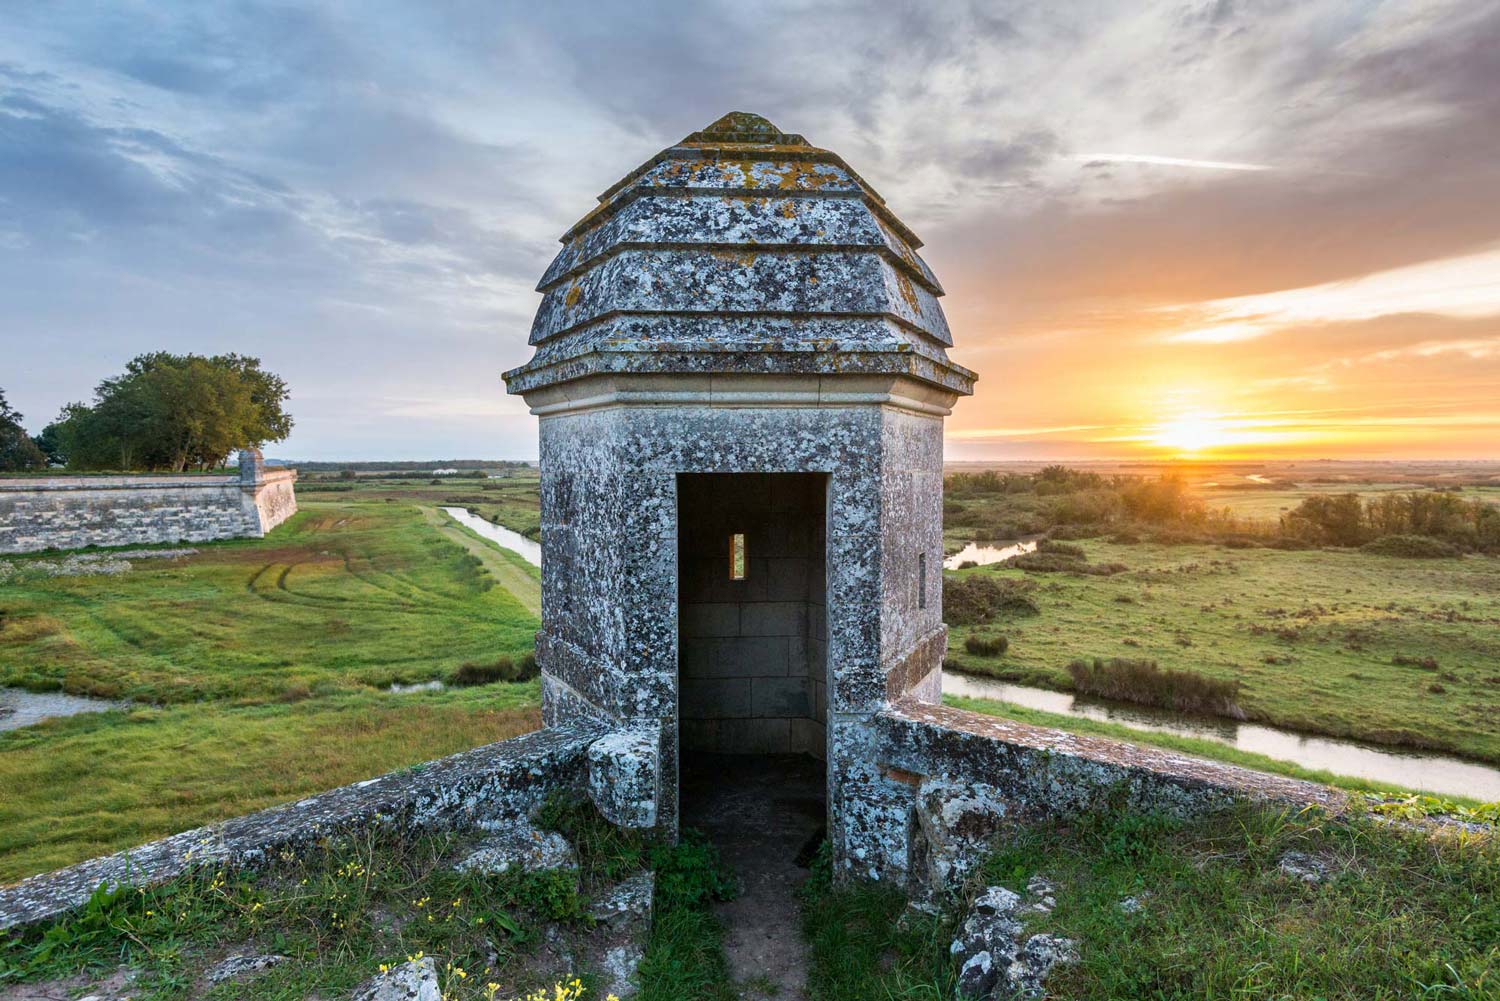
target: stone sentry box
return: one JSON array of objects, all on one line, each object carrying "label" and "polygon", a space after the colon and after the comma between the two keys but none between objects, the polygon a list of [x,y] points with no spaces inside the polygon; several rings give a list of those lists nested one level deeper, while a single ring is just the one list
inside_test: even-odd
[{"label": "stone sentry box", "polygon": [[[753,115],[734,112],[653,157],[603,194],[598,205],[562,238],[563,248],[537,286],[544,296],[531,330],[532,360],[504,377],[540,419],[543,624],[537,640],[547,724],[594,716],[659,733],[658,826],[676,830],[679,753],[793,751],[827,760],[829,832],[841,868],[879,877],[883,845],[905,837],[911,792],[880,774],[874,716],[907,694],[936,699],[946,635],[941,619],[942,421],[958,397],[972,392],[973,373],[947,360],[951,337],[938,300],[943,289],[916,252],[921,243],[842,159]],[[745,535],[745,578],[730,576],[734,535]]]}]

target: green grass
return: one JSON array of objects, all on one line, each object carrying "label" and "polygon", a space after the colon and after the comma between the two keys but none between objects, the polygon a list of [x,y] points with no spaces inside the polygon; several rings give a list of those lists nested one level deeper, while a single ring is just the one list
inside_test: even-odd
[{"label": "green grass", "polygon": [[[810,987],[819,999],[916,999],[944,1001],[953,997],[956,964],[947,951],[956,919],[981,886],[1004,885],[1024,895],[1030,877],[1043,874],[1056,885],[1054,912],[1024,914],[1025,934],[1049,932],[1078,942],[1081,962],[1056,969],[1046,983],[1048,997],[1062,1001],[1126,998],[1184,1001],[1211,998],[1359,1001],[1423,997],[1468,999],[1495,998],[1500,991],[1500,841],[1400,829],[1359,816],[1335,820],[1312,813],[1291,815],[1263,807],[1246,806],[1198,820],[1182,821],[1115,810],[1009,830],[968,885],[954,888],[959,906],[938,917],[902,912],[903,898],[896,890],[867,885],[835,888],[816,874],[804,889],[804,931],[810,946]],[[1288,850],[1314,855],[1334,873],[1326,884],[1308,885],[1279,873],[1278,862]],[[1145,906],[1129,915],[1118,904],[1133,895]]]},{"label": "green grass", "polygon": [[342,694],[285,705],[208,705],[78,715],[0,735],[0,866],[0,884],[217,820],[288,801],[404,766],[524,733],[539,727],[537,683],[492,685],[450,692],[391,695],[380,693]]},{"label": "green grass", "polygon": [[946,949],[951,939],[952,921],[913,912],[902,915],[907,901],[900,889],[888,885],[857,883],[837,887],[832,883],[826,844],[801,890],[802,932],[808,944],[810,995],[820,1001],[867,1001],[871,999],[901,999],[905,1001],[946,1001],[953,997],[957,978]]},{"label": "green grass", "polygon": [[198,545],[198,555],[179,560],[141,560],[125,575],[48,578],[22,571],[0,595],[0,685],[133,700],[132,710],[59,719],[0,736],[0,882],[529,730],[537,726],[538,687],[501,684],[450,692],[395,695],[382,691],[392,683],[448,678],[466,661],[519,660],[531,650],[536,627],[536,576],[465,532],[410,505],[336,494],[303,503],[301,513],[263,539]]},{"label": "green grass", "polygon": [[[1306,732],[1453,752],[1490,763],[1500,761],[1500,570],[1500,559],[1489,557],[1416,561],[1341,550],[1234,549],[1209,545],[1114,544],[1090,539],[1079,543],[1091,564],[1123,563],[1127,571],[1106,577],[986,567],[948,573],[950,581],[972,575],[1033,579],[1039,615],[1012,615],[987,625],[952,629],[947,663],[969,673],[1068,690],[1067,663],[1080,658],[1148,658],[1167,668],[1243,684],[1237,702],[1251,719]],[[1010,648],[1000,657],[968,656],[963,645],[975,633],[1006,636]],[[1435,657],[1437,670],[1394,663],[1397,657]]]},{"label": "green grass", "polygon": [[[1309,998],[1373,1001],[1412,997],[1493,998],[1500,990],[1500,843],[1396,829],[1357,817],[1341,820],[1248,807],[1188,823],[1115,811],[1020,831],[999,847],[984,869],[981,881],[1023,891],[1028,877],[1039,872],[1058,884],[1054,912],[1026,915],[1027,931],[1065,935],[1080,943],[1081,964],[1056,971],[1047,986],[1055,998],[1254,999]],[[1308,885],[1279,873],[1278,861],[1288,850],[1315,856],[1327,862],[1334,876],[1324,884]],[[1127,896],[1143,897],[1144,910],[1131,916],[1117,906]]]},{"label": "green grass", "polygon": [[[712,903],[733,893],[732,883],[713,848],[689,830],[675,847],[612,827],[583,799],[558,796],[539,810],[538,825],[563,832],[578,850],[579,869],[491,876],[456,873],[451,867],[471,838],[452,835],[404,836],[392,832],[334,835],[301,856],[284,855],[259,872],[204,869],[159,887],[99,895],[80,912],[20,932],[0,933],[0,984],[44,982],[85,972],[97,977],[122,964],[136,975],[130,995],[140,1001],[245,997],[285,1001],[312,996],[347,997],[384,964],[396,965],[419,953],[435,959],[445,1000],[503,1001],[540,986],[551,1000],[553,984],[581,976],[587,999],[603,999],[596,971],[562,966],[564,954],[582,955],[592,929],[586,902],[615,883],[648,867],[657,873],[656,914],[641,967],[642,999],[733,998]],[[291,960],[250,981],[201,992],[196,985],[211,961],[227,951],[281,953]]]}]

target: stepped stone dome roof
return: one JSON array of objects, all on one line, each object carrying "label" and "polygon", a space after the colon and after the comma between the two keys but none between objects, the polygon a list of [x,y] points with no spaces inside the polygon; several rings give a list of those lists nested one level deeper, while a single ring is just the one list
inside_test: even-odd
[{"label": "stepped stone dome roof", "polygon": [[922,242],[888,209],[883,198],[835,153],[810,145],[801,135],[782,132],[761,116],[735,111],[654,156],[601,194],[598,205],[561,237],[563,248],[536,286],[544,297],[530,330],[533,360],[505,375],[510,393],[531,390],[600,373],[900,373],[963,395],[971,392],[975,374],[947,360],[952,337],[938,300],[944,289],[917,252]]}]

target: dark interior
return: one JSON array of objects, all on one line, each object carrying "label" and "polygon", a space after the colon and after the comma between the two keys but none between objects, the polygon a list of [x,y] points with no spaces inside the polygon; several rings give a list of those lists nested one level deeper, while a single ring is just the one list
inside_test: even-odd
[{"label": "dark interior", "polygon": [[[679,667],[681,746],[685,750],[723,754],[804,754],[824,758],[826,698],[825,529],[827,474],[684,474],[679,476]],[[741,560],[736,559],[736,536],[742,537]]]}]

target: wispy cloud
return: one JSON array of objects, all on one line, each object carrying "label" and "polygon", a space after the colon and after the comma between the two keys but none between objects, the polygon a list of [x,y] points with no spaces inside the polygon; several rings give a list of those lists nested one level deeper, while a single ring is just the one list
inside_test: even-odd
[{"label": "wispy cloud", "polygon": [[1081,162],[1086,166],[1109,164],[1132,164],[1230,171],[1268,171],[1277,169],[1270,165],[1254,163],[1201,159],[1145,154],[1115,153],[1082,153],[1069,155],[1069,159]]},{"label": "wispy cloud", "polygon": [[1190,325],[1164,335],[1168,342],[1212,344],[1259,338],[1290,327],[1354,322],[1403,313],[1420,313],[1459,318],[1500,316],[1500,246],[1474,254],[1438,260],[1369,274],[1361,278],[1161,309],[1165,315],[1185,318]]}]

